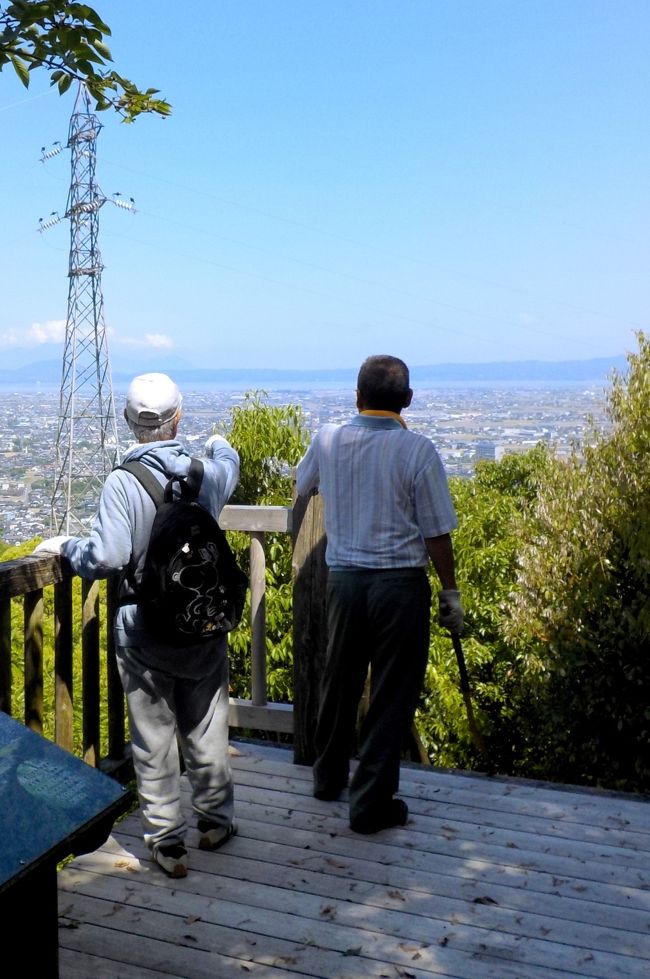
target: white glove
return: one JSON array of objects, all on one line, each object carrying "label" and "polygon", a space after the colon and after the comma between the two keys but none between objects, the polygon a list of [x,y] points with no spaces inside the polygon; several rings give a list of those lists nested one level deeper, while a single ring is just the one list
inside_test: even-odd
[{"label": "white glove", "polygon": [[208,438],[205,444],[205,452],[208,457],[211,458],[213,457],[213,448],[215,444],[219,443],[224,445],[229,446],[228,440],[219,434],[215,434]]},{"label": "white glove", "polygon": [[463,627],[463,611],[460,599],[460,591],[452,589],[446,589],[440,591],[438,596],[439,600],[439,616],[438,621],[439,625],[453,633],[460,634]]},{"label": "white glove", "polygon": [[33,554],[41,553],[44,554],[60,554],[64,543],[72,539],[72,535],[62,535],[49,538],[44,540],[33,549]]}]

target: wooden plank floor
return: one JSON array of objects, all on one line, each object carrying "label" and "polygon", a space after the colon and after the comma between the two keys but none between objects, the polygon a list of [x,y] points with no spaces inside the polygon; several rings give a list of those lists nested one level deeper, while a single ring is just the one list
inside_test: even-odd
[{"label": "wooden plank floor", "polygon": [[311,796],[311,769],[293,765],[291,752],[233,744],[238,834],[220,851],[206,854],[195,847],[196,831],[189,833],[190,871],[186,879],[173,881],[149,861],[135,813],[119,824],[103,848],[74,860],[58,875],[61,979],[213,979],[236,976],[347,979],[366,977],[536,979],[587,976],[608,979],[650,977],[650,804],[639,799],[411,766],[403,770],[400,794],[411,808],[409,824],[367,838],[349,831],[346,802],[322,803]]}]

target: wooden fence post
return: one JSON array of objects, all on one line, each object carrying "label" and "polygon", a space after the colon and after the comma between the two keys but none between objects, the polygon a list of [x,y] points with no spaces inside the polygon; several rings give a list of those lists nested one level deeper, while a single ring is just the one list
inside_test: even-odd
[{"label": "wooden fence post", "polygon": [[99,581],[82,580],[82,631],[83,719],[82,723],[83,759],[93,767],[98,767],[100,756],[100,734],[99,627]]},{"label": "wooden fence post", "polygon": [[41,588],[25,593],[23,614],[24,620],[24,661],[25,665],[24,682],[25,703],[24,708],[25,725],[38,734],[43,734],[43,612],[44,605],[43,589]]},{"label": "wooden fence post", "polygon": [[70,752],[74,751],[73,663],[73,598],[72,577],[65,579],[54,586],[54,619],[55,711],[55,742]]},{"label": "wooden fence post", "polygon": [[266,706],[267,700],[266,665],[266,612],[265,589],[265,569],[266,565],[264,548],[265,538],[264,532],[252,531],[250,535],[250,579],[252,640],[251,645],[251,698],[254,706]]},{"label": "wooden fence post", "polygon": [[294,763],[311,765],[314,760],[314,733],[318,708],[320,683],[324,667],[327,647],[326,590],[325,540],[322,499],[317,493],[306,497],[295,497],[293,505],[293,640],[294,664]]}]

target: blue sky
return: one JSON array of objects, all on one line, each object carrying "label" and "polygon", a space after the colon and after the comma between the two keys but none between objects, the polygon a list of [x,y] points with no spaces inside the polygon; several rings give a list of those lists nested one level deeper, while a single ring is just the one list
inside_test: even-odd
[{"label": "blue sky", "polygon": [[[635,332],[648,324],[650,209],[650,57],[650,4],[645,0],[202,0],[187,4],[96,0],[95,6],[112,27],[111,48],[117,69],[144,87],[155,85],[174,107],[170,119],[141,118],[129,126],[102,112],[97,174],[102,191],[135,198],[135,215],[105,204],[100,223],[105,313],[114,363],[149,369],[171,365],[222,367],[355,367],[368,353],[394,353],[413,365],[531,359],[556,360],[616,356],[636,347]],[[68,151],[42,164],[39,149],[66,139],[75,93],[60,98],[37,72],[26,91],[6,68],[0,76],[0,126],[3,133],[0,338],[0,366],[60,356],[67,301],[68,223],[38,234],[38,219],[65,210],[70,168]]]}]

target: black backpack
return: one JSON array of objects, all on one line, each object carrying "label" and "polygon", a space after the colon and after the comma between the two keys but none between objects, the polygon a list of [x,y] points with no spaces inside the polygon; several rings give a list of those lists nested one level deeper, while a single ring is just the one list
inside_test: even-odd
[{"label": "black backpack", "polygon": [[[197,502],[203,475],[203,463],[197,459],[192,459],[187,477],[171,475],[164,489],[149,467],[138,461],[127,462],[117,467],[131,473],[150,495],[157,509],[146,554],[141,581],[137,584],[131,566],[125,574],[131,591],[120,598],[120,604],[135,602],[139,605],[147,627],[151,633],[165,643],[183,646],[213,639],[230,631],[240,622],[249,580],[238,566],[224,533],[210,513]],[[174,484],[178,484],[179,492],[174,493]]]}]

